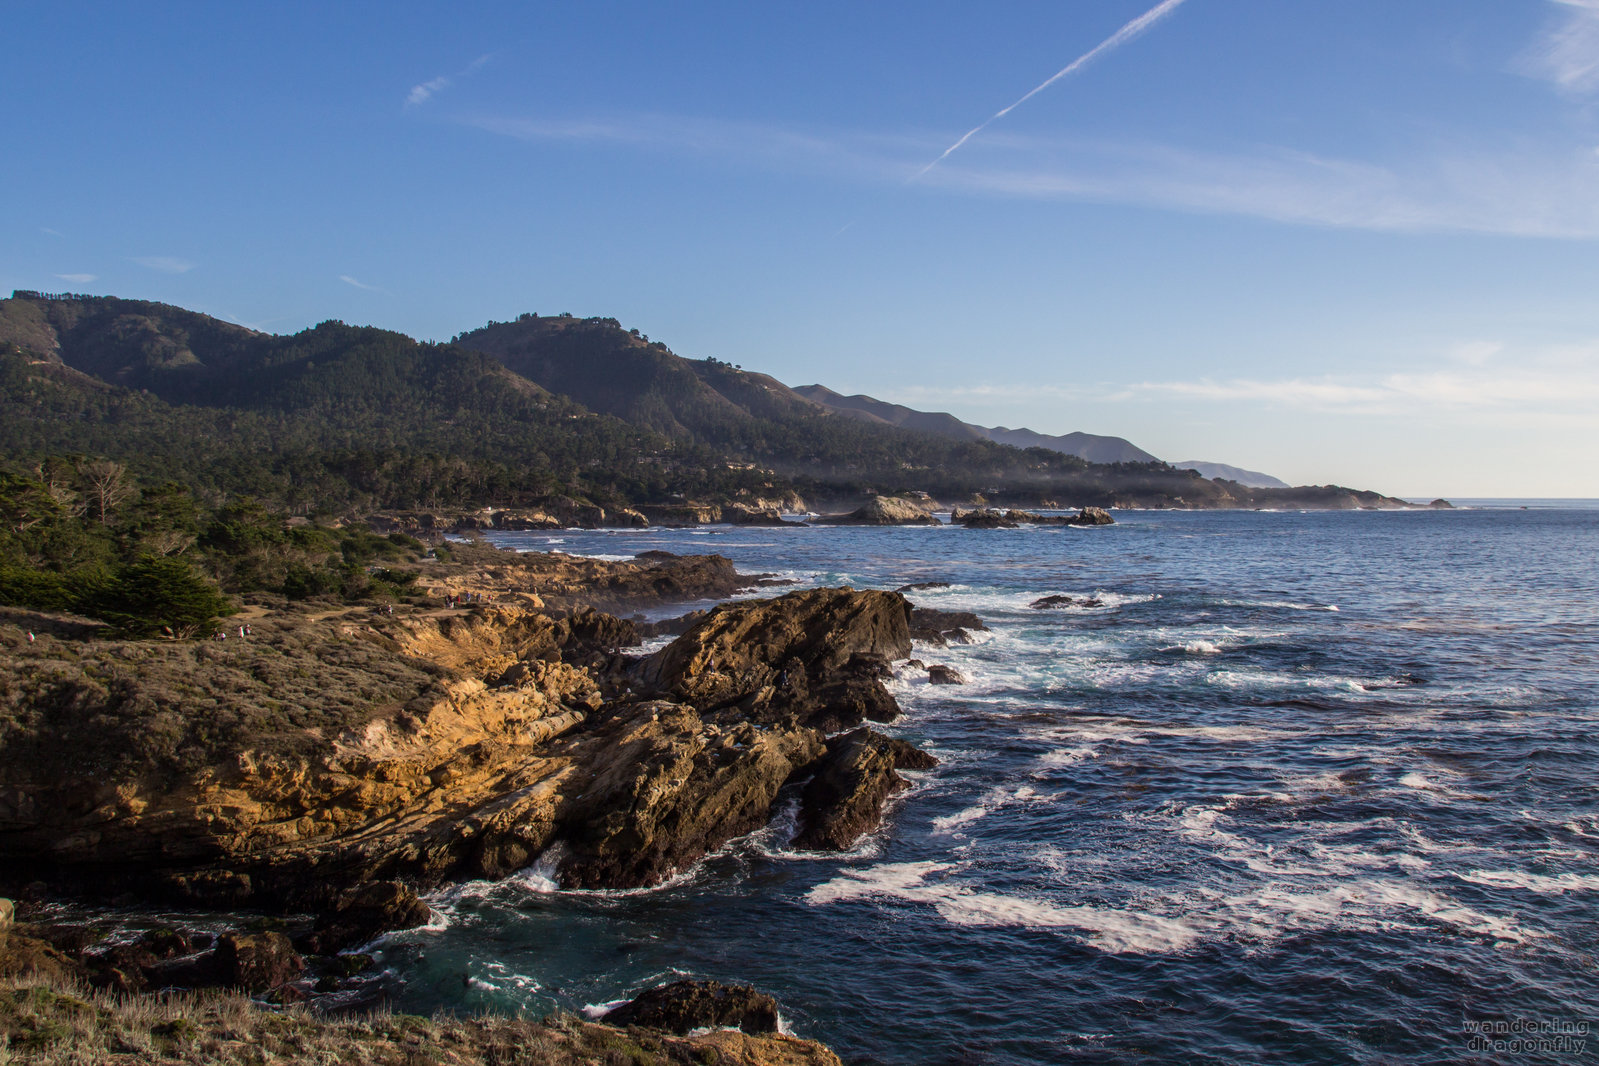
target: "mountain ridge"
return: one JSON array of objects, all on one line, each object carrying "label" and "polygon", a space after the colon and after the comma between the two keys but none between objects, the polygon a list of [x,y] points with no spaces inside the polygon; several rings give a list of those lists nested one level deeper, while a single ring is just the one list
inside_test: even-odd
[{"label": "mountain ridge", "polygon": [[108,297],[20,293],[0,302],[0,442],[13,465],[70,453],[106,456],[221,496],[255,494],[305,507],[519,506],[555,496],[613,507],[806,500],[830,504],[919,491],[953,503],[1141,507],[1402,506],[1389,497],[1329,485],[1275,493],[1211,480],[1157,461],[1098,463],[1046,447],[1019,448],[970,434],[962,440],[830,408],[771,377],[714,359],[689,360],[612,319],[527,315],[470,330],[446,344],[424,343],[392,331],[331,321],[290,335],[264,334],[170,305]]}]

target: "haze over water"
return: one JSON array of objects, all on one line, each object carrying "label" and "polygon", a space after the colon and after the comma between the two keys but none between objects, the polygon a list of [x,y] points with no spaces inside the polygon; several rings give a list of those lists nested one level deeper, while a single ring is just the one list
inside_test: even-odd
[{"label": "haze over water", "polygon": [[[945,580],[951,587],[907,593],[919,605],[976,611],[992,628],[973,645],[915,651],[971,677],[964,687],[930,686],[912,669],[893,685],[906,716],[892,728],[942,759],[893,804],[884,827],[848,855],[791,853],[783,818],[659,890],[621,894],[558,892],[538,867],[498,886],[475,882],[433,899],[444,920],[389,943],[384,959],[404,983],[401,1008],[582,1009],[681,973],[753,984],[777,996],[794,1031],[830,1042],[847,1062],[1455,1062],[1472,1058],[1472,1026],[1513,1020],[1568,1028],[1599,1021],[1593,914],[1599,898],[1599,813],[1593,783],[1599,651],[1599,509],[1545,508],[1386,513],[1125,512],[1103,529],[720,529],[504,534],[502,545],[628,556],[638,551],[721,552],[747,571],[778,571],[805,584],[880,587]],[[1036,611],[1029,603],[1051,593],[1097,598],[1103,606]],[[1591,1037],[1583,1054],[1536,1048],[1515,1061],[1575,1062],[1596,1051]]]}]

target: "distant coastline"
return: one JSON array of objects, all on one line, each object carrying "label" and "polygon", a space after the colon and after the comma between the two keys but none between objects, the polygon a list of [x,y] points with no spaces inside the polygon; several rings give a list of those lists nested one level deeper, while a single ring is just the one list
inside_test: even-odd
[{"label": "distant coastline", "polygon": [[[1558,510],[1565,509],[1588,510],[1599,509],[1599,497],[1592,498],[1576,497],[1449,497],[1455,508],[1488,509],[1525,509]],[[1407,502],[1425,504],[1429,498],[1402,496]]]}]

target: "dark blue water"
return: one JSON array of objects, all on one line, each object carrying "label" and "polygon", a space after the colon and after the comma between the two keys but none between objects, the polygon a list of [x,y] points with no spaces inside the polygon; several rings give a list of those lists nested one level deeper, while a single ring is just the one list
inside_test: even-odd
[{"label": "dark blue water", "polygon": [[[1566,1062],[1596,1060],[1597,1034],[1577,1054],[1571,1034],[1599,1021],[1599,739],[1599,510],[1547,509],[1389,513],[1121,512],[1117,526],[1093,530],[819,529],[520,534],[498,538],[526,548],[624,556],[650,548],[724,553],[745,569],[781,571],[806,583],[885,587],[940,579],[954,587],[910,595],[927,606],[978,611],[994,630],[981,644],[917,653],[958,667],[972,684],[932,688],[910,670],[894,685],[907,717],[894,729],[944,760],[896,800],[885,827],[850,854],[820,858],[785,851],[783,824],[735,844],[663,889],[630,894],[558,893],[538,870],[501,885],[473,884],[436,898],[443,927],[399,937],[386,954],[405,982],[402,1008],[582,1009],[682,973],[750,983],[776,994],[794,1031],[830,1042],[848,1063],[1204,1062]],[[1546,1027],[1544,1048],[1474,1052],[1470,1028],[1486,1021]],[[1035,610],[1028,603],[1049,593],[1099,597],[1101,607]]]}]

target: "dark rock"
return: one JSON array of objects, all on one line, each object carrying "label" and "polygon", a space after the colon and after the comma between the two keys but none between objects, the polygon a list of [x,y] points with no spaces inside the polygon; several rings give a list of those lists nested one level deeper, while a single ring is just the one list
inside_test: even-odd
[{"label": "dark rock", "polygon": [[654,622],[635,622],[639,635],[644,638],[670,635],[679,636],[686,632],[706,616],[707,610],[698,609],[673,618],[665,619]]},{"label": "dark rock", "polygon": [[1034,600],[1029,606],[1033,609],[1049,609],[1073,605],[1076,601],[1071,595],[1053,594]]},{"label": "dark rock", "polygon": [[986,631],[988,627],[978,616],[971,612],[957,611],[943,611],[912,606],[909,622],[912,640],[941,647],[951,643],[970,643],[969,630]]},{"label": "dark rock", "polygon": [[855,728],[868,720],[883,723],[894,722],[903,714],[897,703],[879,680],[848,679],[819,686],[810,692],[801,715],[805,725],[829,734]]},{"label": "dark rock", "polygon": [[946,685],[962,685],[967,683],[968,679],[958,671],[953,668],[943,664],[934,664],[928,667],[928,679],[931,684]]},{"label": "dark rock", "polygon": [[222,985],[229,987],[239,987],[251,992],[262,992],[279,987],[299,977],[305,969],[304,961],[294,948],[288,937],[281,933],[268,931],[250,934],[232,933],[220,936],[215,952]]},{"label": "dark rock", "polygon": [[737,502],[722,507],[722,520],[731,524],[745,526],[778,526],[789,525],[775,507],[753,508]]},{"label": "dark rock", "polygon": [[752,1035],[776,1033],[778,1026],[778,1008],[774,998],[749,986],[724,984],[708,980],[682,980],[646,991],[629,1002],[604,1015],[606,1024],[657,1029],[681,1035],[700,1028],[737,1028]]},{"label": "dark rock", "polygon": [[940,589],[951,587],[951,583],[943,581],[932,581],[908,584],[898,587],[895,591],[902,593],[914,591],[920,591]]},{"label": "dark rock", "polygon": [[581,740],[604,757],[585,789],[562,809],[561,836],[569,852],[558,873],[563,886],[583,888],[620,888],[659,883],[730,840],[767,824],[782,785],[824,751],[821,735],[811,728],[762,728],[743,720],[739,708],[730,708],[713,723],[691,708],[664,700],[611,707],[604,723]]},{"label": "dark rock", "polygon": [[427,923],[431,917],[430,909],[409,886],[393,881],[379,881],[345,894],[330,912],[324,915],[314,930],[300,942],[299,946],[312,954],[331,954],[368,942],[383,932],[413,928]]},{"label": "dark rock", "polygon": [[671,645],[644,661],[639,671],[642,682],[660,692],[702,708],[737,698],[776,681],[782,668],[776,665],[793,659],[814,682],[834,677],[859,653],[873,654],[893,661],[910,655],[909,605],[899,593],[825,588],[792,593],[770,600],[722,604]]},{"label": "dark rock", "polygon": [[1007,515],[996,510],[984,508],[967,511],[956,511],[951,514],[952,524],[958,524],[970,529],[1017,528],[1020,523]]},{"label": "dark rock", "polygon": [[883,804],[889,795],[907,786],[897,769],[924,769],[936,764],[935,758],[905,742],[864,728],[829,740],[826,753],[813,767],[814,775],[802,791],[799,831],[791,844],[799,849],[843,851],[880,824]]}]

